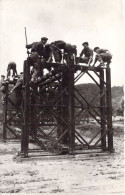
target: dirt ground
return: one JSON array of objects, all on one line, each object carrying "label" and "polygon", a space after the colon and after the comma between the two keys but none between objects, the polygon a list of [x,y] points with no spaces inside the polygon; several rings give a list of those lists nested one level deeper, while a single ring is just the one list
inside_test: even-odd
[{"label": "dirt ground", "polygon": [[13,159],[14,155],[20,150],[20,143],[10,141],[5,143],[5,142],[0,141],[0,193],[32,193],[55,194],[70,195],[74,194],[79,195],[113,195],[111,194],[120,195],[125,195],[124,186],[124,139],[123,124],[119,127],[117,123],[115,126],[114,139],[114,143],[115,153],[91,154],[82,154],[74,156],[65,156],[41,157],[22,160],[17,160]]}]

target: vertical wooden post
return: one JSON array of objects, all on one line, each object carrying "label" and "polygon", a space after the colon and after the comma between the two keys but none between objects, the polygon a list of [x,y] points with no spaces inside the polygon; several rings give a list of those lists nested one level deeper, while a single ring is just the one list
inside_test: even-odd
[{"label": "vertical wooden post", "polygon": [[38,119],[37,117],[35,121],[34,122],[34,117],[38,116],[37,115],[37,112],[39,108],[37,108],[39,107],[34,105],[37,104],[38,101],[37,100],[34,94],[33,93],[32,91],[31,98],[31,102],[30,102],[32,105],[30,111],[31,111],[30,114],[31,128],[31,134],[37,136],[37,129],[38,123]]},{"label": "vertical wooden post", "polygon": [[7,114],[8,100],[8,83],[6,83],[5,86],[5,95],[3,105],[3,141],[6,141],[7,137]]},{"label": "vertical wooden post", "polygon": [[[63,120],[67,123],[68,123],[68,116],[69,118],[68,111],[68,104],[69,100],[68,95],[69,95],[68,93],[69,87],[68,89],[68,84],[69,80],[68,75],[66,70],[63,70],[62,75],[62,83],[61,90],[65,92],[62,93],[61,102],[61,116]],[[67,132],[64,136],[62,140],[63,144],[68,144],[69,142],[69,132]],[[62,133],[66,131],[65,130],[69,127],[66,126],[66,124],[63,124],[62,127]],[[66,106],[67,104],[67,108]]]},{"label": "vertical wooden post", "polygon": [[75,146],[75,128],[74,113],[74,70],[72,62],[68,68],[70,70],[68,71],[69,75],[69,125],[70,129],[69,133],[70,137],[70,154],[74,154]]},{"label": "vertical wooden post", "polygon": [[[106,104],[105,99],[105,94],[104,81],[103,83],[104,79],[104,70],[102,70],[104,69],[100,70],[100,94],[101,98],[100,99],[100,104],[101,108],[100,109],[101,119],[102,117],[101,122],[101,136],[103,135],[106,129],[105,124],[106,118],[105,113],[106,115],[105,110],[105,102]],[[102,137],[101,142],[102,149],[103,151],[106,150],[106,134]]]},{"label": "vertical wooden post", "polygon": [[108,150],[111,152],[113,152],[113,135],[112,120],[112,108],[111,93],[111,77],[110,68],[108,68],[110,67],[106,68],[106,84],[107,82],[106,88],[107,104],[107,120],[108,136]]},{"label": "vertical wooden post", "polygon": [[28,61],[28,60],[24,62],[24,84],[23,82],[24,88],[24,92],[23,96],[24,100],[24,113],[23,117],[24,119],[23,123],[24,122],[22,130],[21,141],[21,150],[22,156],[23,154],[25,158],[26,157],[28,156],[28,152],[29,136],[29,108],[28,104],[30,103],[30,89],[29,85],[30,79],[30,65]]},{"label": "vertical wooden post", "polygon": [[[58,103],[57,112],[59,116],[57,118],[57,125],[58,123],[57,132],[57,138],[59,138],[62,132],[61,133],[62,130],[61,121],[60,117],[62,112],[62,108],[61,103],[62,105],[61,101],[62,103],[62,96],[61,94],[60,101],[58,99]],[[61,93],[61,86],[59,86],[58,91],[58,93]]]}]

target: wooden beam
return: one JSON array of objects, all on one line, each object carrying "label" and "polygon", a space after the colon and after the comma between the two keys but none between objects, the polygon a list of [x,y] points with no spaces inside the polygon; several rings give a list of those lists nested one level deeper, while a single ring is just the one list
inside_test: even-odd
[{"label": "wooden beam", "polygon": [[23,94],[24,103],[23,118],[24,118],[22,131],[21,140],[21,154],[25,157],[29,156],[28,155],[28,151],[29,139],[29,107],[28,105],[30,101],[30,88],[29,84],[30,80],[30,65],[28,60],[24,62],[24,76],[23,85],[25,86]]},{"label": "wooden beam", "polygon": [[101,140],[102,151],[103,150],[104,152],[106,148],[106,133],[105,135],[104,133],[106,128],[105,125],[106,118],[105,113],[106,115],[105,108],[105,103],[106,105],[105,99],[105,95],[101,95],[105,93],[104,80],[104,71],[105,70],[101,69],[100,74],[100,107],[101,121],[101,136],[104,134],[104,135]]},{"label": "wooden beam", "polygon": [[108,135],[108,150],[111,152],[113,152],[114,148],[113,150],[113,135],[112,120],[112,108],[111,93],[111,77],[110,68],[107,68],[106,71],[106,84],[107,82],[106,88],[107,104],[107,121],[108,125],[107,123]]}]

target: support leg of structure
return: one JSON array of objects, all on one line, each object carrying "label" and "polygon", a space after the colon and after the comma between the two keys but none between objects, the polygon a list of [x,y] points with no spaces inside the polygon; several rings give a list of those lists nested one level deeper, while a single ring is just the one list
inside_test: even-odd
[{"label": "support leg of structure", "polygon": [[22,130],[21,143],[21,154],[25,157],[29,156],[28,155],[28,151],[29,137],[29,108],[28,106],[29,102],[30,98],[29,100],[30,92],[29,84],[30,78],[30,67],[27,60],[26,62],[25,60],[24,65],[24,87],[25,85],[23,97],[24,99],[24,115],[23,113],[24,122]]},{"label": "support leg of structure", "polygon": [[[65,92],[62,93],[61,100],[61,106],[62,104],[61,109],[61,116],[63,120],[67,123],[68,123],[68,116],[69,118],[68,113],[68,104],[69,100],[68,95],[68,83],[69,79],[68,76],[67,71],[63,71],[62,74],[62,83],[61,90]],[[64,136],[62,140],[63,144],[68,144],[69,142],[69,132],[67,132]],[[62,131],[60,132],[64,133],[65,131],[68,127],[67,128],[66,124],[63,124],[62,127]],[[66,106],[67,104],[67,108]]]},{"label": "support leg of structure", "polygon": [[34,120],[34,116],[38,115],[37,114],[37,110],[40,109],[36,106],[34,105],[37,104],[37,100],[34,94],[32,92],[31,97],[31,102],[32,106],[30,112],[31,110],[30,114],[31,126],[31,134],[37,136],[37,129],[38,121],[37,117],[35,121]]},{"label": "support leg of structure", "polygon": [[74,113],[74,72],[72,64],[70,68],[69,66],[69,125],[70,129],[69,133],[70,139],[70,154],[74,154],[75,146],[75,128]]},{"label": "support leg of structure", "polygon": [[103,151],[106,150],[106,134],[104,134],[104,133],[106,129],[105,124],[106,118],[105,113],[106,115],[105,110],[105,103],[106,105],[105,98],[105,94],[104,81],[103,83],[104,79],[104,71],[103,68],[100,72],[100,79],[101,77],[100,82],[100,98],[101,96],[100,100],[100,104],[101,108],[100,107],[101,121],[101,136],[103,136],[101,140],[101,146]]},{"label": "support leg of structure", "polygon": [[111,152],[113,152],[113,135],[112,120],[112,108],[111,93],[111,77],[110,68],[106,68],[106,84],[107,82],[106,88],[107,104],[107,121],[108,125],[107,123],[108,133],[108,150]]},{"label": "support leg of structure", "polygon": [[6,141],[7,137],[7,112],[8,100],[7,102],[8,94],[8,84],[6,84],[5,89],[6,87],[5,91],[5,95],[6,94],[4,99],[3,108],[3,141]]}]

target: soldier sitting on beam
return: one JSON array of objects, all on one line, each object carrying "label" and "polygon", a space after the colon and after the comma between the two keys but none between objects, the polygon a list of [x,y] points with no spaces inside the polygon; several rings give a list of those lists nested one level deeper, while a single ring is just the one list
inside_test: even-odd
[{"label": "soldier sitting on beam", "polygon": [[[89,67],[91,63],[92,63],[93,59],[93,51],[90,47],[89,49],[89,43],[87,42],[85,42],[81,45],[84,47],[80,54],[80,55],[77,59],[77,64],[82,63],[84,63],[88,65]],[[84,56],[84,57],[81,56],[85,55]]]},{"label": "soldier sitting on beam", "polygon": [[107,64],[106,63],[107,67],[108,67],[111,62],[112,56],[112,55],[109,50],[105,49],[102,49],[98,47],[95,47],[94,50],[94,52],[98,53],[97,54],[95,58],[95,60],[93,66],[95,66],[96,62],[99,61],[100,62],[99,67],[104,66],[105,66],[105,61]]}]

